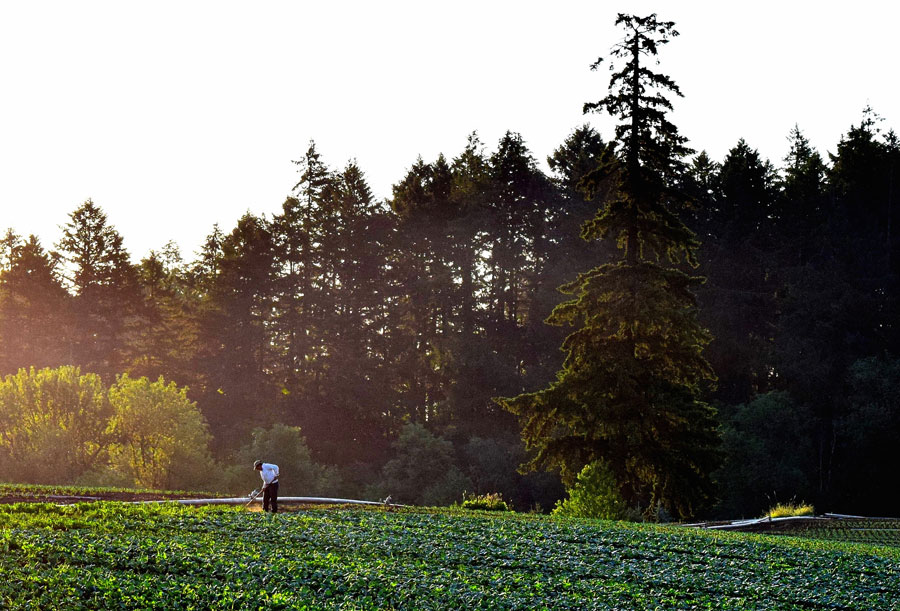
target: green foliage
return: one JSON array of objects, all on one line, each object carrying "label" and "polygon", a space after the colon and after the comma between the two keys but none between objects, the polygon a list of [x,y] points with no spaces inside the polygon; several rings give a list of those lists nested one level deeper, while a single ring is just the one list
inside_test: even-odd
[{"label": "green foliage", "polygon": [[834,501],[844,511],[867,515],[896,515],[895,509],[900,503],[900,491],[885,482],[891,482],[900,468],[900,456],[895,445],[900,437],[900,405],[897,398],[900,394],[900,359],[888,355],[881,358],[860,359],[851,365],[845,379],[848,387],[847,398],[835,423],[836,448],[835,452],[838,463],[834,471],[840,493]]},{"label": "green foliage", "polygon": [[57,245],[63,261],[63,275],[69,288],[74,294],[72,306],[74,314],[74,340],[72,344],[78,364],[109,379],[117,372],[124,371],[126,363],[127,328],[138,312],[139,294],[136,269],[131,263],[122,235],[109,223],[105,211],[88,199],[70,214],[70,220],[63,228],[63,235]]},{"label": "green foliage", "polygon": [[488,490],[512,490],[516,485],[516,468],[521,459],[520,441],[515,445],[496,439],[485,438],[476,436],[469,439],[463,449],[463,453],[466,464],[466,472],[472,481],[476,492],[484,492]]},{"label": "green foliage", "polygon": [[709,280],[697,291],[703,320],[715,338],[705,354],[715,364],[718,380],[715,398],[721,402],[736,404],[749,402],[755,393],[771,391],[772,354],[778,277],[772,273],[776,253],[772,253],[773,219],[777,214],[775,198],[776,189],[774,168],[744,141],[740,140],[728,153],[722,164],[697,163],[692,169],[697,184],[694,226],[704,240],[701,256],[703,272]]},{"label": "green foliage", "polygon": [[[356,163],[336,171],[324,165],[312,143],[298,163],[299,180],[279,213],[268,218],[247,214],[232,227],[214,228],[196,261],[184,263],[171,243],[134,266],[122,239],[101,209],[88,199],[64,219],[54,252],[9,229],[0,240],[0,376],[72,363],[110,383],[121,373],[184,384],[208,420],[217,458],[232,458],[258,426],[282,421],[300,425],[315,460],[345,469],[343,487],[362,491],[392,456],[390,442],[405,421],[424,422],[451,441],[459,470],[443,474],[420,502],[444,502],[461,490],[500,491],[518,507],[552,506],[563,491],[555,472],[516,475],[511,463],[526,460],[518,446],[489,443],[514,429],[514,415],[489,403],[491,398],[544,387],[563,362],[559,344],[576,328],[565,349],[579,375],[566,376],[552,392],[525,395],[510,406],[554,416],[530,422],[534,437],[552,440],[535,464],[562,470],[570,487],[580,468],[599,455],[608,458],[631,504],[698,491],[686,512],[710,492],[704,474],[722,460],[711,453],[711,405],[721,406],[726,462],[716,475],[723,513],[756,515],[771,495],[799,494],[835,511],[890,515],[900,503],[898,487],[882,485],[898,471],[895,356],[900,340],[897,316],[900,292],[900,208],[897,204],[900,139],[868,108],[822,159],[797,126],[789,132],[790,152],[778,169],[743,139],[721,159],[700,152],[684,171],[686,143],[666,116],[678,87],[653,65],[658,53],[676,33],[670,21],[621,15],[626,38],[612,49],[609,87],[601,100],[586,107],[613,115],[616,130],[603,138],[588,125],[576,129],[548,159],[553,177],[544,176],[521,135],[508,131],[490,151],[472,133],[460,154],[411,163],[387,202],[375,199]],[[128,485],[134,477],[108,464],[102,432],[86,447],[69,429],[14,420],[0,453],[0,470],[10,477]],[[672,273],[673,265],[698,262],[706,283]],[[16,463],[7,446],[15,441],[36,457],[30,469]],[[562,297],[555,289],[586,268],[585,261],[610,263],[577,278]],[[698,356],[701,349],[718,377],[715,390]],[[251,477],[242,466],[233,472],[236,491]],[[568,302],[551,319],[560,326],[541,324],[562,299]],[[790,402],[764,397],[772,391],[788,391]],[[690,327],[694,310],[709,333]],[[754,403],[761,394],[778,412]]]},{"label": "green foliage", "polygon": [[133,379],[123,373],[109,391],[109,399],[114,411],[109,427],[116,440],[110,448],[110,458],[117,471],[128,475],[136,485],[149,488],[204,488],[213,469],[209,447],[210,437],[205,420],[195,404],[187,398],[187,388],[177,388],[174,382],[167,383],[161,378],[152,383],[148,378]]},{"label": "green foliage", "polygon": [[501,493],[473,494],[464,494],[462,505],[462,509],[492,511],[509,511],[511,510],[507,503],[503,499]]},{"label": "green foliage", "polygon": [[154,490],[130,487],[82,485],[47,485],[0,483],[0,498],[12,496],[22,496],[40,499],[50,495],[75,496],[99,496],[103,498],[109,498],[111,494],[126,499],[131,499],[136,494],[151,494],[158,497],[179,498],[208,494],[203,492],[195,492],[172,490]]},{"label": "green foliage", "polygon": [[812,416],[808,409],[797,405],[787,392],[771,392],[757,397],[748,404],[722,408],[723,463],[713,476],[720,484],[719,513],[730,516],[756,515],[765,508],[768,498],[790,498],[796,494],[802,496],[810,495],[813,491],[808,476],[814,456],[810,433]]},{"label": "green foliage", "polygon": [[0,381],[0,476],[8,482],[132,486],[136,484],[148,488],[208,488],[213,466],[208,447],[210,436],[199,410],[187,397],[187,391],[161,379],[152,383],[145,378],[133,379],[123,374],[108,391],[97,374],[81,374],[78,368],[66,366],[55,369],[21,371]]},{"label": "green foliage", "polygon": [[186,383],[190,387],[200,387],[201,382],[191,367],[197,356],[197,317],[185,313],[194,311],[200,300],[200,293],[194,285],[177,245],[170,241],[159,252],[153,251],[141,261],[137,271],[143,294],[140,316],[133,326],[128,341],[128,373],[133,377],[145,376],[153,380],[160,375],[181,385]]},{"label": "green foliage", "polygon": [[452,444],[444,438],[434,435],[419,423],[408,423],[402,428],[398,437],[393,444],[396,455],[383,466],[379,495],[391,496],[394,502],[434,506],[439,505],[448,505],[460,497],[463,491],[472,487],[472,483],[458,468],[455,464]]},{"label": "green foliage", "polygon": [[614,474],[608,465],[602,461],[596,461],[584,467],[577,477],[574,487],[568,490],[568,498],[558,502],[553,511],[553,515],[569,517],[594,518],[609,520],[622,520],[628,515],[628,508],[618,489],[618,485]]},{"label": "green foliage", "polygon": [[900,520],[892,519],[845,518],[839,519],[823,519],[796,521],[781,525],[772,533],[781,536],[800,537],[823,540],[866,544],[876,546],[888,546],[900,549]]},{"label": "green foliage", "polygon": [[620,492],[629,504],[663,508],[682,517],[692,515],[707,502],[713,490],[708,476],[717,463],[714,410],[700,399],[703,384],[715,378],[701,351],[712,338],[697,321],[696,301],[692,291],[702,282],[671,266],[684,262],[696,266],[697,237],[669,209],[672,202],[686,200],[672,185],[685,151],[684,140],[664,115],[671,107],[663,92],[680,93],[670,78],[647,69],[643,58],[657,54],[657,47],[676,34],[671,23],[620,14],[617,23],[624,26],[627,36],[612,52],[627,64],[610,78],[610,95],[585,110],[605,110],[625,121],[616,128],[618,152],[608,148],[599,167],[581,181],[589,196],[609,187],[609,195],[595,216],[582,229],[584,239],[613,239],[621,252],[618,261],[593,268],[559,290],[574,297],[556,307],[546,322],[577,327],[562,343],[566,358],[556,380],[543,390],[497,401],[520,419],[523,439],[535,455],[526,467],[559,470],[568,485],[583,466],[601,458],[614,475]]},{"label": "green foliage", "polygon": [[522,509],[527,508],[538,511],[543,507],[552,507],[565,492],[558,477],[551,473],[543,472],[522,474],[517,472],[517,468],[526,458],[523,442],[516,435],[507,433],[494,438],[471,437],[462,448],[463,471],[470,480],[475,494],[494,492],[501,493],[509,505]]},{"label": "green foliage", "polygon": [[275,239],[270,221],[248,213],[240,218],[235,228],[227,235],[216,232],[209,237],[202,267],[197,280],[203,288],[203,296],[197,312],[197,333],[201,348],[196,361],[204,386],[196,399],[202,406],[211,426],[220,432],[218,443],[229,449],[238,448],[263,412],[262,408],[275,400],[275,382],[270,377],[275,349],[267,337],[267,326],[271,320],[275,296]]},{"label": "green foliage", "polygon": [[838,608],[857,611],[896,608],[900,601],[900,578],[896,572],[899,550],[819,541],[709,532],[680,528],[523,516],[503,512],[492,515],[441,512],[318,510],[268,516],[233,510],[160,505],[83,504],[71,507],[0,505],[0,605],[10,608],[111,609],[183,608],[394,609],[682,609],[787,609]]},{"label": "green foliage", "polygon": [[66,358],[72,327],[66,315],[71,300],[60,282],[58,261],[42,247],[39,240],[33,235],[24,240],[10,230],[0,243],[0,250],[7,264],[0,267],[0,373],[13,372],[24,366],[39,369],[72,360]]},{"label": "green foliage", "polygon": [[318,464],[312,459],[309,447],[299,427],[293,427],[280,424],[276,424],[269,428],[257,428],[253,430],[250,442],[236,454],[237,464],[226,468],[223,488],[233,493],[244,493],[260,485],[259,473],[251,469],[255,460],[277,464],[282,477],[279,494],[285,496],[336,496],[336,492],[341,486],[341,478],[336,468]]},{"label": "green foliage", "polygon": [[81,374],[79,368],[68,366],[55,369],[21,370],[15,375],[4,377],[0,385],[0,477],[11,482],[46,483],[68,483],[103,464],[108,441],[107,422],[112,413],[103,384],[96,374]]}]

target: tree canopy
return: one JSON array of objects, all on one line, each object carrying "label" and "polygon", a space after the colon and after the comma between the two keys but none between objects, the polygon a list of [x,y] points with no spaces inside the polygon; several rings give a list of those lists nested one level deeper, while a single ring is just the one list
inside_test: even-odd
[{"label": "tree canopy", "polygon": [[[551,509],[563,493],[559,471],[570,488],[589,466],[576,498],[602,488],[613,508],[660,505],[676,516],[691,513],[760,515],[772,494],[797,496],[827,511],[890,514],[896,503],[882,482],[899,465],[891,444],[900,421],[893,395],[899,350],[897,261],[899,208],[895,200],[900,141],[868,107],[826,154],[814,148],[798,124],[787,135],[791,150],[783,160],[766,160],[748,134],[720,158],[693,152],[669,117],[681,90],[655,61],[677,34],[674,24],[655,17],[620,16],[623,38],[593,68],[612,66],[605,92],[584,109],[611,117],[616,127],[602,134],[588,123],[574,128],[553,151],[532,151],[524,135],[510,130],[492,143],[461,133],[459,150],[411,159],[386,200],[373,197],[364,168],[352,161],[336,167],[311,143],[300,143],[296,177],[272,216],[250,211],[231,226],[213,226],[200,252],[183,255],[169,242],[136,261],[98,201],[75,202],[54,243],[10,229],[0,234],[0,444],[2,477],[57,483],[131,484],[144,467],[125,459],[141,445],[126,445],[125,428],[111,429],[110,386],[122,417],[162,396],[194,419],[183,430],[210,453],[190,460],[245,492],[257,483],[241,462],[249,446],[274,453],[283,440],[302,440],[306,450],[284,456],[312,474],[305,480],[362,496],[408,495],[417,502],[498,491],[517,508]],[[446,470],[428,496],[414,456],[429,450],[421,471]],[[178,474],[153,467],[140,481],[176,485]],[[177,454],[161,436],[153,444],[168,458]],[[47,472],[29,471],[20,460],[47,465]],[[538,471],[516,473],[523,461]],[[741,122],[723,111],[716,120]]]}]

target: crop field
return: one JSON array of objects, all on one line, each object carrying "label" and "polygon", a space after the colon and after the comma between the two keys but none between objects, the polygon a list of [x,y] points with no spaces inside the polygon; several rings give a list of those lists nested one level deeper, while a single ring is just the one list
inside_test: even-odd
[{"label": "crop field", "polygon": [[0,483],[0,504],[23,502],[39,502],[70,503],[91,500],[107,500],[132,501],[178,499],[183,498],[204,498],[212,495],[206,493],[178,491],[163,491],[119,488],[62,486]]},{"label": "crop field", "polygon": [[559,520],[541,516],[319,508],[272,515],[235,508],[182,506],[173,504],[134,505],[110,502],[63,505],[40,503],[0,504],[0,608],[21,609],[208,609],[860,609],[892,609],[900,606],[900,549],[657,526]]},{"label": "crop field", "polygon": [[800,523],[788,528],[773,530],[772,534],[795,536],[825,540],[861,543],[876,545],[900,547],[900,520],[856,518],[833,520],[818,520],[806,524]]}]

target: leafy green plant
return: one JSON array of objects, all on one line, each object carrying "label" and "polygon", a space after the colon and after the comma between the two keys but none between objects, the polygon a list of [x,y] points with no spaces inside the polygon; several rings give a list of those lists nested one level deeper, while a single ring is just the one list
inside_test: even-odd
[{"label": "leafy green plant", "polygon": [[95,503],[62,507],[48,504],[0,505],[0,608],[131,609],[163,608],[418,609],[735,609],[888,609],[900,606],[900,549],[642,524],[578,521],[509,512],[479,514],[456,511],[318,509],[269,515],[231,508]]},{"label": "leafy green plant", "polygon": [[627,514],[627,506],[620,493],[613,473],[606,463],[599,460],[584,467],[577,477],[574,487],[568,491],[568,498],[558,502],[552,513],[559,516],[590,518],[596,518],[614,520],[624,519]]},{"label": "leafy green plant", "polygon": [[778,529],[774,534],[798,537],[897,547],[900,548],[900,520],[880,518],[876,519],[864,518],[844,518],[840,519],[806,521],[789,525]]},{"label": "leafy green plant", "polygon": [[109,436],[107,430],[111,410],[101,378],[95,374],[82,374],[78,367],[64,366],[53,369],[20,369],[17,374],[7,376],[0,381],[0,478],[12,481],[25,481],[50,484],[73,481],[83,474],[104,464]]},{"label": "leafy green plant", "polygon": [[462,505],[463,509],[493,511],[509,511],[511,510],[507,503],[503,499],[501,493],[491,493],[479,495],[473,494],[464,494],[464,499]]}]

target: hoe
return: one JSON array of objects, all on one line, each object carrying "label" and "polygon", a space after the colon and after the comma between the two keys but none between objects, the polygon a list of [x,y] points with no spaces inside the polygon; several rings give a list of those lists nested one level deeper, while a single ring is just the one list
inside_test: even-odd
[{"label": "hoe", "polygon": [[245,506],[245,507],[250,505],[262,492],[264,490],[260,489],[255,489],[254,491],[249,494],[249,499]]}]

